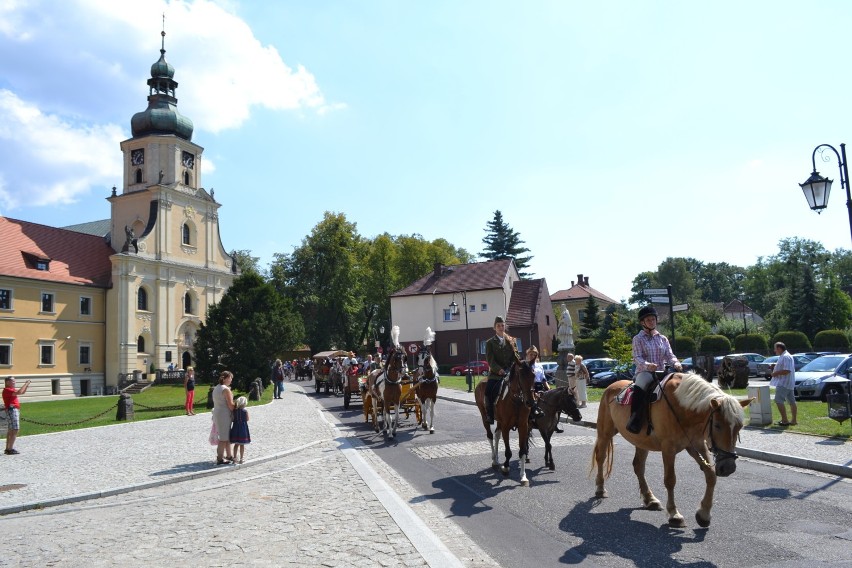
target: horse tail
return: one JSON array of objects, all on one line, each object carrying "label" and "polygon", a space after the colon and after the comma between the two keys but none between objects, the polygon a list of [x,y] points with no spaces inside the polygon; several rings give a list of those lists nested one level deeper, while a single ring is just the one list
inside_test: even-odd
[{"label": "horse tail", "polygon": [[605,447],[605,453],[603,458],[604,472],[604,479],[609,478],[612,470],[614,458],[614,434],[611,432],[607,433],[607,428],[612,428],[612,417],[609,411],[609,399],[607,396],[609,389],[606,390],[600,402],[596,428],[597,433],[596,442],[593,449],[589,473],[590,478],[599,464],[597,457],[598,449],[604,439],[607,439]]}]

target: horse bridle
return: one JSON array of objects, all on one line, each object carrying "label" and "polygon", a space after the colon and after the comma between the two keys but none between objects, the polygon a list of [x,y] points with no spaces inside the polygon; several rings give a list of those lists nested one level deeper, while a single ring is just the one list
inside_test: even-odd
[{"label": "horse bridle", "polygon": [[393,369],[397,371],[397,376],[396,380],[391,380],[389,373],[391,371],[392,361],[395,360],[401,360],[404,355],[403,353],[399,352],[394,348],[393,352],[388,358],[387,367],[384,372],[384,380],[390,384],[399,385],[403,379],[402,366],[400,363],[399,369]]},{"label": "horse bridle", "polygon": [[[419,382],[437,382],[438,376],[433,373],[433,377],[427,377],[427,365],[431,358],[431,354],[427,347],[420,354],[424,357],[420,367],[422,369],[422,373],[420,375]],[[431,364],[428,369],[431,371]]]}]

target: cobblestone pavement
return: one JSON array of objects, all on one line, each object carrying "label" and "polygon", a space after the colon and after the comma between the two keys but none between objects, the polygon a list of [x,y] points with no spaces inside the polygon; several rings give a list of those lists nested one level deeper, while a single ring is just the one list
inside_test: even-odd
[{"label": "cobblestone pavement", "polygon": [[[290,384],[282,400],[250,409],[252,442],[246,449],[247,463],[241,466],[214,466],[214,448],[208,444],[210,414],[172,418],[19,438],[20,456],[5,457],[0,475],[1,487],[24,486],[0,492],[0,525],[6,537],[0,566],[155,566],[177,561],[186,566],[452,566],[489,567],[498,565],[434,505],[419,499],[412,487],[356,439],[341,433],[299,385]],[[12,513],[16,507],[56,501],[71,496],[70,503]],[[91,500],[96,493],[108,496]]]}]

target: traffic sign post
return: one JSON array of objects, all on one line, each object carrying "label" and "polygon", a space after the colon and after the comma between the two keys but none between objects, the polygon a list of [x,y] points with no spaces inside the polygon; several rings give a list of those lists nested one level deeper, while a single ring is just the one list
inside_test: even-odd
[{"label": "traffic sign post", "polygon": [[687,303],[688,304],[683,304],[672,306],[672,311],[674,312],[685,311],[689,308],[689,304]]},{"label": "traffic sign post", "polygon": [[668,293],[668,290],[664,288],[649,288],[643,290],[643,294],[647,296],[656,296],[666,294]]},{"label": "traffic sign post", "polygon": [[670,299],[666,296],[653,296],[648,299],[653,303],[658,303],[663,304],[670,303]]}]

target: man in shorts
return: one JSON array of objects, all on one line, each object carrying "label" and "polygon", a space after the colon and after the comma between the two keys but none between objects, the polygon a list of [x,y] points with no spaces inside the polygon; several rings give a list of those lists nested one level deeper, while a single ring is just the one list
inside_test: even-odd
[{"label": "man in shorts", "polygon": [[17,389],[15,387],[15,379],[10,376],[5,379],[5,384],[2,396],[6,412],[8,427],[5,451],[5,455],[15,455],[20,453],[14,447],[20,426],[20,403],[17,396],[25,394],[31,381],[28,380],[23,386]]},{"label": "man in shorts", "polygon": [[[793,357],[786,349],[785,343],[777,342],[774,346],[775,352],[779,357],[771,374],[771,380],[770,385],[775,387],[776,391],[775,396],[775,401],[781,416],[781,421],[776,424],[783,426],[797,425],[797,406],[794,395],[795,377],[795,363]],[[789,403],[791,408],[792,420],[788,422],[786,413],[785,402]]]}]

